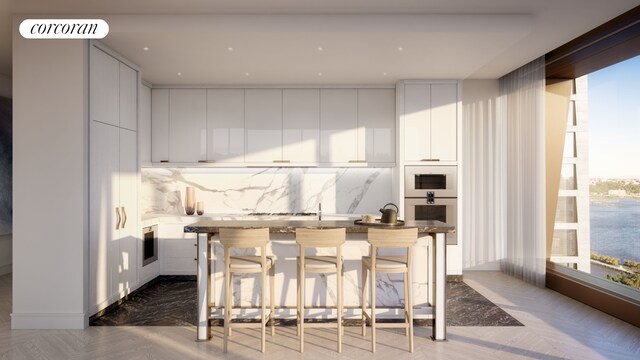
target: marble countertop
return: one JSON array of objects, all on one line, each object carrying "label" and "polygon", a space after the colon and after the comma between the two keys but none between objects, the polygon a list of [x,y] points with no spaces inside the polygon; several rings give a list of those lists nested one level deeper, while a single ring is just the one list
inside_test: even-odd
[{"label": "marble countertop", "polygon": [[390,229],[413,228],[417,228],[419,233],[448,233],[455,232],[455,228],[439,221],[406,221],[403,226],[376,226],[357,225],[351,220],[325,220],[321,221],[299,220],[203,220],[184,226],[184,232],[189,233],[218,233],[220,228],[252,228],[269,227],[271,233],[294,233],[296,228],[346,228],[346,233],[366,233],[370,227]]}]

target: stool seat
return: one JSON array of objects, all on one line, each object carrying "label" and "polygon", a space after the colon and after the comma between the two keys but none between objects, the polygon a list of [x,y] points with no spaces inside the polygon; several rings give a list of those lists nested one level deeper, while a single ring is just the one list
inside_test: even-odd
[{"label": "stool seat", "polygon": [[[402,270],[406,271],[407,267],[407,256],[376,256],[376,270],[381,272],[397,270]],[[364,264],[367,268],[371,268],[371,256],[363,256],[362,260]]]},{"label": "stool seat", "polygon": [[[310,270],[323,270],[323,272],[336,272],[338,267],[338,259],[334,256],[305,256],[305,269]],[[297,259],[298,263],[300,261],[300,257],[298,255]]]},{"label": "stool seat", "polygon": [[[261,256],[230,256],[230,266],[231,270],[248,270],[253,269],[260,270],[262,266],[261,263]],[[271,268],[275,262],[275,258],[272,256],[266,256],[266,265],[267,269]]]}]

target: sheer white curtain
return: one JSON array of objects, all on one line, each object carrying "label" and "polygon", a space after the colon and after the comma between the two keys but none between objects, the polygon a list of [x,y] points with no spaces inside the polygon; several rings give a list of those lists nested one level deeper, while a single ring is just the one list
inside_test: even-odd
[{"label": "sheer white curtain", "polygon": [[504,259],[500,262],[503,271],[543,288],[545,281],[546,252],[545,229],[545,144],[544,109],[545,81],[544,58],[542,57],[499,79],[500,95],[497,114],[500,122],[506,123],[506,236],[504,240]]},{"label": "sheer white curtain", "polygon": [[461,201],[462,213],[461,227],[466,230],[462,233],[463,259],[463,268],[474,270],[499,270],[500,261],[504,256],[504,242],[506,231],[506,125],[503,117],[497,117],[497,102],[499,95],[499,80],[465,80],[463,84],[463,113],[462,130],[463,164],[461,168],[463,185]]}]

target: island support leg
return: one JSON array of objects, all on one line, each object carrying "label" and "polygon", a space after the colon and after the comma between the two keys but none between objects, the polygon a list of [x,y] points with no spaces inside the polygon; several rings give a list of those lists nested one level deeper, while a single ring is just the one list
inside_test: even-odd
[{"label": "island support leg", "polygon": [[435,317],[433,329],[433,339],[437,341],[442,341],[446,340],[446,233],[436,233],[435,236],[435,277]]},{"label": "island support leg", "polygon": [[209,251],[208,242],[208,234],[197,234],[197,250],[198,254],[197,259],[197,276],[198,298],[198,310],[197,333],[197,341],[205,341],[209,339],[209,328],[208,323],[209,315],[208,284],[209,280],[208,267],[208,255]]}]

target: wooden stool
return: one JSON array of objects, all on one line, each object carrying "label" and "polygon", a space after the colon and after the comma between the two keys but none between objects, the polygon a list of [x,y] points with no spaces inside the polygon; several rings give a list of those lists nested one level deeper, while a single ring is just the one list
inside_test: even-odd
[{"label": "wooden stool", "polygon": [[[371,245],[370,250],[370,256],[362,257],[362,336],[365,336],[366,318],[370,320],[372,335],[372,352],[376,351],[376,328],[405,328],[405,335],[409,337],[409,351],[413,353],[413,323],[411,274],[413,246],[417,241],[417,228],[401,229],[381,229],[369,228],[368,233],[368,240]],[[377,272],[388,273],[404,273],[404,323],[376,323],[375,284]],[[383,256],[377,254],[379,248],[406,248],[407,256]],[[367,314],[366,307],[367,301],[366,296],[367,270],[371,272],[369,288],[371,292],[371,313]]]},{"label": "wooden stool", "polygon": [[[269,271],[270,299],[270,310],[269,317],[271,324],[271,335],[275,335],[274,318],[274,291],[275,257],[266,256],[266,246],[269,242],[269,228],[245,229],[221,228],[219,234],[221,243],[224,247],[225,267],[225,304],[224,311],[225,315],[224,322],[224,352],[227,352],[227,341],[233,327],[261,327],[262,334],[261,351],[265,353],[266,345],[265,335],[266,327],[266,304],[265,299],[267,271]],[[261,273],[261,324],[251,323],[231,323],[231,315],[233,308],[232,291],[233,293],[232,278],[233,273]],[[260,256],[231,256],[231,248],[260,248]]]},{"label": "wooden stool", "polygon": [[[342,347],[342,342],[343,326],[342,322],[343,304],[343,270],[342,247],[345,241],[346,233],[344,228],[330,229],[321,229],[299,228],[296,231],[296,241],[299,246],[300,254],[297,258],[297,268],[298,272],[297,285],[298,294],[297,309],[297,315],[298,335],[300,339],[300,352],[304,351],[304,330],[305,326],[311,327],[337,327],[337,351],[341,353]],[[304,304],[305,296],[305,272],[318,273],[336,273],[337,277],[337,323],[310,323],[305,325],[305,308]],[[336,247],[336,256],[305,256],[305,248],[326,248],[329,247]]]}]

